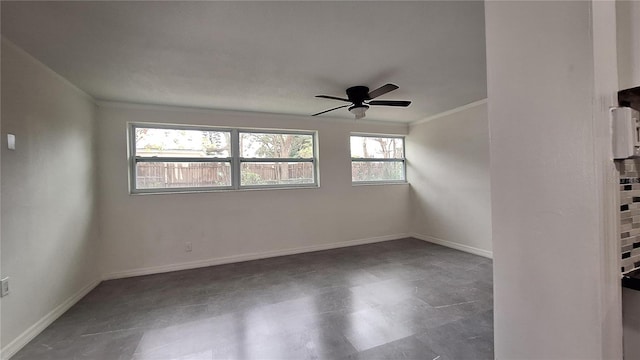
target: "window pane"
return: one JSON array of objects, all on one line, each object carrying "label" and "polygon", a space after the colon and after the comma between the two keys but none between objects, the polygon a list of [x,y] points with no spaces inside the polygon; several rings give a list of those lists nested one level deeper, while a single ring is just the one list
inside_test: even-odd
[{"label": "window pane", "polygon": [[404,181],[404,169],[402,161],[352,161],[352,181],[355,182],[378,181]]},{"label": "window pane", "polygon": [[241,167],[241,186],[266,185],[310,184],[314,184],[314,164],[309,162],[242,162]]},{"label": "window pane", "polygon": [[218,131],[191,130],[135,127],[135,133],[136,155],[142,157],[230,157],[230,132]]},{"label": "window pane", "polygon": [[136,164],[136,189],[186,188],[231,186],[231,171],[229,162],[140,162]]},{"label": "window pane", "polygon": [[308,159],[313,158],[313,136],[306,134],[285,134],[263,133],[240,133],[239,137],[241,153],[239,157],[250,158],[303,158]]},{"label": "window pane", "polygon": [[379,137],[351,136],[351,154],[352,158],[391,158],[404,159],[404,149],[403,138],[389,137]]}]

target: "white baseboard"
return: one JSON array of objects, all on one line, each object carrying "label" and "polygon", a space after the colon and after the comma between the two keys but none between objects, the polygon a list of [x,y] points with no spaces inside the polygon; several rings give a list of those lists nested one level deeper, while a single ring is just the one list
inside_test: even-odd
[{"label": "white baseboard", "polygon": [[260,259],[288,255],[346,247],[374,243],[405,238],[411,236],[404,233],[391,235],[352,240],[341,242],[316,245],[279,250],[245,254],[201,260],[190,262],[135,269],[110,273],[104,276],[103,279],[107,280],[168,272],[198,268]]},{"label": "white baseboard", "polygon": [[415,233],[408,234],[412,237],[425,241],[440,245],[458,250],[481,256],[492,259],[494,254],[490,251],[462,244],[441,239],[426,235]]},{"label": "white baseboard", "polygon": [[0,359],[8,359],[15,354],[34,338],[81,299],[92,290],[102,281],[96,280],[87,285],[75,294],[71,296],[27,329],[3,348],[0,350]]}]

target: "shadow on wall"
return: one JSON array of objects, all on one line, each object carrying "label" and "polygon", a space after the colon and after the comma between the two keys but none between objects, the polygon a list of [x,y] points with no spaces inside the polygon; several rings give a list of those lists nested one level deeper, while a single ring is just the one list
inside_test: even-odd
[{"label": "shadow on wall", "polygon": [[481,250],[487,252],[491,252],[491,221],[489,167],[489,143],[487,110],[486,101],[476,105],[427,122],[411,126],[407,139],[408,175],[411,186],[411,205],[412,209],[411,232]]}]

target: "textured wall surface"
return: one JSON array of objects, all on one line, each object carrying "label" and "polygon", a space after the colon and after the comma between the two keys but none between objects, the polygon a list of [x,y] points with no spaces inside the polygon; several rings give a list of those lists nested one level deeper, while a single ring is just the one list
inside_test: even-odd
[{"label": "textured wall surface", "polygon": [[490,256],[492,249],[491,229],[489,159],[489,134],[486,101],[472,107],[425,122],[411,126],[407,140],[408,179],[411,184],[411,215],[410,232],[430,241],[443,241],[450,246],[459,245],[459,249],[470,251],[486,256]]},{"label": "textured wall surface", "polygon": [[98,280],[99,274],[96,260],[98,239],[96,217],[95,117],[95,105],[91,98],[3,38],[2,45],[2,132],[16,134],[16,150],[7,151],[3,140],[2,163],[2,274],[11,278],[11,293],[2,299],[2,344],[3,348],[79,291]]}]

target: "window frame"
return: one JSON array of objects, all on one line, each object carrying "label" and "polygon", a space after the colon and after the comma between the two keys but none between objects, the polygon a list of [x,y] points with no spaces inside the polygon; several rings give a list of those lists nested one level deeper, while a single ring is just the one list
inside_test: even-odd
[{"label": "window frame", "polygon": [[[239,128],[193,125],[177,124],[129,122],[127,126],[128,145],[127,150],[129,174],[129,193],[133,195],[142,194],[156,194],[233,191],[246,190],[271,189],[314,188],[319,188],[318,151],[317,130],[301,130],[283,129]],[[184,130],[217,131],[230,133],[230,157],[141,157],[136,155],[136,147],[135,130],[138,128]],[[136,165],[141,162],[212,162],[228,162],[230,167],[231,182],[230,186],[164,188],[137,189],[137,176]],[[241,151],[239,141],[240,133],[310,135],[312,138],[313,158],[245,158],[240,156]],[[307,162],[312,164],[313,172],[313,183],[261,185],[241,185],[241,174],[242,164],[248,162]]]},{"label": "window frame", "polygon": [[[262,129],[237,129],[237,143],[238,149],[237,153],[238,159],[238,189],[257,189],[280,188],[295,188],[318,187],[317,150],[317,140],[316,131],[290,130]],[[241,157],[241,149],[239,149],[239,138],[241,133],[254,134],[273,134],[296,135],[306,135],[311,136],[313,153],[311,158],[249,158]],[[258,185],[242,185],[241,172],[243,163],[258,163],[260,162],[268,163],[271,162],[275,163],[282,162],[311,163],[313,171],[313,183],[288,184]]]},{"label": "window frame", "polygon": [[[351,138],[354,137],[377,138],[387,138],[402,139],[402,148],[403,158],[366,158],[354,157],[350,153],[351,161],[351,167],[352,175],[351,173],[352,184],[353,186],[362,185],[374,185],[397,184],[408,184],[407,177],[406,154],[406,136],[404,135],[381,134],[363,133],[351,133],[349,137],[350,143],[349,149],[351,153]],[[400,162],[402,163],[402,172],[403,180],[379,180],[357,181],[353,180],[353,162],[391,162],[395,163]]]}]

